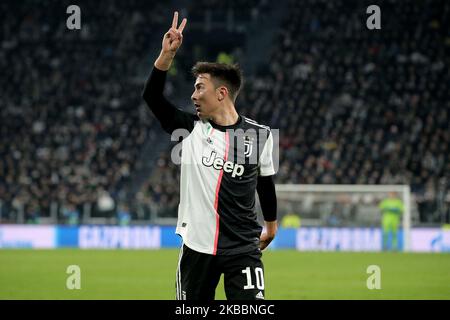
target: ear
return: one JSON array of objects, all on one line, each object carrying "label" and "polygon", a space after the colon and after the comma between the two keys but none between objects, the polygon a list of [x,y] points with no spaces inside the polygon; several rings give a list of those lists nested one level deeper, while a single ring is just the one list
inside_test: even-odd
[{"label": "ear", "polygon": [[219,101],[223,101],[228,95],[229,94],[228,89],[224,86],[222,86],[218,88],[218,99]]}]

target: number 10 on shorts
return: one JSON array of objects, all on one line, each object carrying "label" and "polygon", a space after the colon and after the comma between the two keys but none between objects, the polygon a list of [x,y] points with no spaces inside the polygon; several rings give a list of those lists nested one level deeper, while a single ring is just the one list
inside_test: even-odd
[{"label": "number 10 on shorts", "polygon": [[[256,286],[258,290],[264,290],[264,277],[262,268],[258,267],[257,267],[253,270],[255,270]],[[254,289],[255,287],[252,282],[251,269],[252,268],[248,267],[243,270],[242,269],[242,273],[246,274],[247,282],[248,283],[244,286],[244,290],[249,289]]]}]

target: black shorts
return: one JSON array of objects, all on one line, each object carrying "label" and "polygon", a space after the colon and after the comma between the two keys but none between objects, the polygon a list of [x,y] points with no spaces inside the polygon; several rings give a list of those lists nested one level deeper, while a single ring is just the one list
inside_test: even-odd
[{"label": "black shorts", "polygon": [[204,254],[193,250],[183,245],[180,251],[180,255],[176,277],[176,300],[195,300],[210,301],[215,299],[215,291],[220,279],[221,274],[224,273],[224,281],[225,293],[228,300],[263,300],[265,295],[264,286],[264,270],[260,252],[256,252],[252,254],[230,255],[229,256]]}]

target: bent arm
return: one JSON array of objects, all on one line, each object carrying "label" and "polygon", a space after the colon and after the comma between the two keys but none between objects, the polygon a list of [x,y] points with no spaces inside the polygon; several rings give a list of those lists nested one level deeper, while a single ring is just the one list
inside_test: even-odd
[{"label": "bent arm", "polygon": [[167,71],[160,70],[155,66],[145,84],[142,96],[145,101],[166,132],[170,134],[176,129],[180,128],[184,128],[192,131],[196,119],[197,121],[197,116],[183,111],[177,108],[165,98],[163,93],[167,74]]},{"label": "bent arm", "polygon": [[178,12],[175,10],[171,28],[163,35],[162,48],[160,54],[154,63],[154,67],[148,79],[145,84],[142,96],[149,107],[161,124],[164,130],[170,134],[176,129],[180,128],[184,128],[192,131],[195,121],[198,117],[192,114],[179,110],[165,98],[163,94],[167,73],[169,69],[177,51],[182,43],[183,37],[182,32],[187,23],[187,19],[183,19],[179,27],[177,27],[178,23]]},{"label": "bent arm", "polygon": [[277,201],[274,182],[273,181],[272,176],[259,176],[257,184],[257,191],[259,198],[264,218],[265,228],[265,232],[261,235],[260,242],[260,246],[261,250],[265,249],[270,243],[274,239],[277,232]]}]

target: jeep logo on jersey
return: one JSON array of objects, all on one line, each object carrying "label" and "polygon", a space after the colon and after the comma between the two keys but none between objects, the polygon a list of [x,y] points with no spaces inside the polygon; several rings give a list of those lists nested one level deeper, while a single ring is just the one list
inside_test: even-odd
[{"label": "jeep logo on jersey", "polygon": [[231,177],[241,176],[243,176],[242,175],[244,171],[244,166],[239,164],[236,164],[230,161],[226,161],[222,158],[216,156],[217,153],[215,151],[211,151],[211,153],[209,157],[202,157],[202,164],[208,167],[213,166],[214,169],[219,170],[223,170],[228,173],[232,173]]}]

